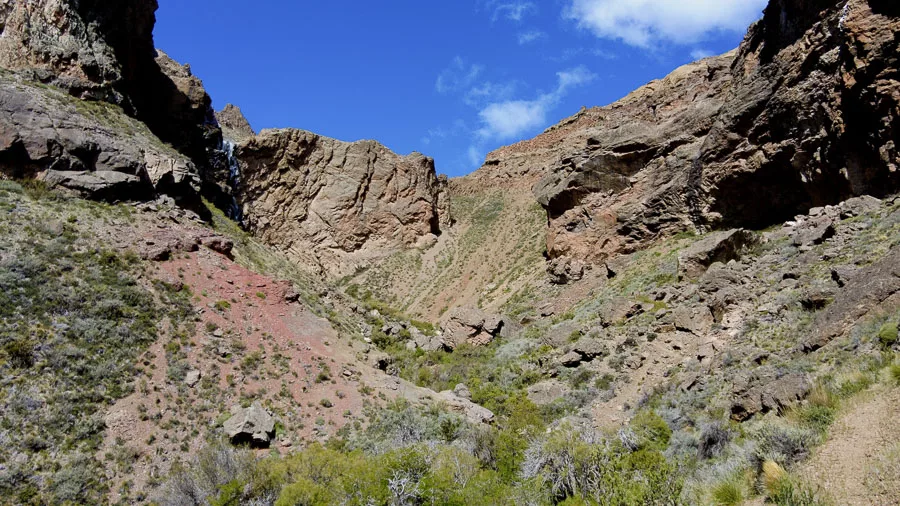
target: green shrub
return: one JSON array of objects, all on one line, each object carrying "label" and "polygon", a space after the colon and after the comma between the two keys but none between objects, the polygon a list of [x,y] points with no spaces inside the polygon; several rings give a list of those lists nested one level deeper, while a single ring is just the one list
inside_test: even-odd
[{"label": "green shrub", "polygon": [[717,506],[737,506],[743,503],[745,499],[744,485],[738,480],[734,478],[722,482],[713,487],[711,494],[712,501]]},{"label": "green shrub", "polygon": [[889,349],[896,345],[898,341],[898,324],[895,322],[887,322],[880,329],[877,336],[882,348]]},{"label": "green shrub", "polygon": [[752,437],[757,441],[757,456],[763,461],[773,461],[785,465],[790,465],[804,460],[809,456],[811,448],[819,443],[819,434],[807,428],[794,427],[785,423],[767,423],[759,427],[752,433]]},{"label": "green shrub", "polygon": [[631,421],[630,426],[639,439],[640,448],[655,450],[663,450],[668,447],[672,432],[667,423],[658,415],[654,412],[649,410],[645,410],[638,413]]},{"label": "green shrub", "polygon": [[831,502],[825,498],[819,493],[808,486],[789,476],[786,476],[775,485],[774,491],[770,493],[769,498],[772,502],[778,506],[830,506]]},{"label": "green shrub", "polygon": [[31,367],[34,363],[34,344],[28,339],[15,339],[8,342],[3,345],[3,350],[12,366],[18,368],[23,369]]}]

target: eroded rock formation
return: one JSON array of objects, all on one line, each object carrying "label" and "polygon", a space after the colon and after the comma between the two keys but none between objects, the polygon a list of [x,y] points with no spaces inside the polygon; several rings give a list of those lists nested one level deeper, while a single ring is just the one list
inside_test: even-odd
[{"label": "eroded rock formation", "polygon": [[256,134],[249,122],[243,114],[240,108],[232,104],[227,104],[222,110],[215,113],[217,120],[225,138],[229,139],[235,142],[244,142]]},{"label": "eroded rock formation", "polygon": [[551,258],[564,257],[600,262],[614,254],[636,250],[655,238],[679,231],[737,227],[758,228],[784,220],[809,209],[863,194],[885,195],[900,187],[897,120],[900,115],[900,81],[898,77],[898,7],[893,3],[872,0],[820,1],[781,0],[773,1],[737,51],[688,65],[609,106],[584,111],[532,140],[494,152],[475,178],[502,180],[516,177],[535,182],[534,193],[549,215],[548,253]]},{"label": "eroded rock formation", "polygon": [[[44,0],[34,1],[0,0],[0,66],[18,75],[17,79],[49,86],[31,87],[29,94],[33,100],[42,90],[52,94],[56,88],[86,102],[84,109],[100,109],[87,101],[104,102],[120,107],[121,111],[146,125],[155,137],[170,145],[193,162],[190,166],[161,159],[139,141],[131,150],[121,147],[130,142],[130,131],[119,124],[110,125],[99,122],[104,127],[102,137],[119,137],[114,140],[122,149],[110,149],[109,139],[88,145],[96,135],[90,131],[76,132],[79,120],[73,120],[65,130],[46,137],[52,141],[37,159],[29,150],[29,166],[18,170],[46,170],[86,172],[110,170],[140,177],[138,169],[146,157],[157,158],[146,165],[169,165],[176,180],[140,189],[145,195],[162,190],[189,206],[199,202],[197,179],[202,179],[210,188],[221,175],[222,156],[215,152],[221,143],[221,135],[210,106],[211,100],[188,66],[182,66],[154,48],[152,33],[155,22],[156,1],[129,0],[113,2],[62,0]],[[18,119],[4,122],[3,128],[6,139],[25,139],[38,130],[46,130],[60,122],[59,114],[41,118],[34,110],[6,110]],[[118,194],[125,179],[121,176],[63,174],[57,181],[89,180],[91,190],[86,195],[103,194],[105,198],[129,199],[137,195],[131,187],[126,194]],[[12,154],[7,143],[4,158],[21,158],[21,148]],[[20,95],[7,101],[14,106],[25,104]],[[112,155],[116,162],[94,163],[95,154],[100,162]],[[3,93],[16,95],[8,85]],[[178,179],[191,182],[183,186]]]},{"label": "eroded rock formation", "polygon": [[417,153],[401,157],[374,141],[343,142],[300,130],[266,130],[237,147],[241,166],[242,188],[240,198],[245,224],[252,233],[308,265],[316,265],[322,272],[336,276],[344,276],[367,266],[368,262],[403,248],[427,246],[450,220],[445,178],[436,176],[433,160]]}]

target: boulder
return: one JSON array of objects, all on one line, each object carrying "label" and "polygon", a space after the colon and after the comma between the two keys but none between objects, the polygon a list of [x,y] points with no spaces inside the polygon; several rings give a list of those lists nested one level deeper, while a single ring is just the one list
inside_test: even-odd
[{"label": "boulder", "polygon": [[565,354],[559,358],[559,364],[565,367],[572,368],[578,367],[584,360],[584,357],[580,354],[574,351],[572,351]]},{"label": "boulder", "polygon": [[237,408],[232,410],[232,417],[225,421],[223,428],[234,445],[248,444],[254,447],[263,448],[268,448],[275,435],[275,420],[270,412],[261,406],[258,402],[254,402],[249,408]]},{"label": "boulder", "polygon": [[581,280],[584,276],[586,266],[584,262],[567,258],[556,258],[547,263],[547,270],[551,283],[556,284],[563,285]]},{"label": "boulder", "polygon": [[766,413],[770,411],[779,411],[805,398],[809,392],[811,386],[805,375],[797,373],[780,374],[770,366],[761,366],[750,372],[739,373],[734,382],[731,415],[732,419],[739,421],[745,421],[760,413]]},{"label": "boulder", "polygon": [[476,346],[482,346],[490,343],[500,332],[504,324],[502,317],[495,315],[488,314],[476,308],[468,307],[461,307],[450,311],[442,325],[442,345],[451,351],[461,344],[466,343]]},{"label": "boulder", "polygon": [[825,215],[807,220],[797,226],[792,236],[792,242],[794,246],[808,246],[821,244],[826,240],[834,236],[836,232],[833,220]]},{"label": "boulder", "polygon": [[588,338],[582,338],[572,347],[572,351],[580,355],[584,361],[591,361],[596,358],[605,356],[608,352],[607,346],[598,339]]},{"label": "boulder", "polygon": [[495,416],[493,412],[486,408],[472,402],[471,400],[461,397],[452,391],[445,391],[436,394],[437,400],[443,402],[449,410],[460,414],[466,417],[470,422],[478,424],[488,424],[493,422]]},{"label": "boulder", "polygon": [[697,278],[706,272],[707,268],[715,262],[725,263],[731,260],[740,259],[745,251],[759,242],[758,236],[752,232],[741,229],[736,229],[727,231],[715,232],[691,245],[678,254],[679,274],[684,277]]},{"label": "boulder", "polygon": [[201,372],[198,370],[191,370],[186,373],[184,382],[186,386],[192,388],[198,384],[201,378]]}]

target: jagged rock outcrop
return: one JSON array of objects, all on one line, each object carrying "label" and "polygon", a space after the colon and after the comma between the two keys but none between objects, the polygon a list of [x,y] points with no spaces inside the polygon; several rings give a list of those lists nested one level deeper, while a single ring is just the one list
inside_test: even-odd
[{"label": "jagged rock outcrop", "polygon": [[1,74],[0,82],[0,172],[13,177],[42,177],[48,184],[70,190],[84,197],[108,200],[136,200],[152,198],[156,193],[195,194],[201,189],[198,171],[190,160],[163,143],[142,123],[128,116],[117,106],[104,102],[81,101],[57,89],[37,86],[11,74]]},{"label": "jagged rock outcrop", "polygon": [[129,83],[145,72],[140,67],[152,62],[154,49],[152,36],[157,6],[156,0],[122,0],[114,2],[58,0],[25,1],[17,0],[0,0],[0,68],[27,72],[39,81],[60,86],[78,96],[85,95],[120,103],[127,100],[125,94]]},{"label": "jagged rock outcrop", "polygon": [[[94,0],[38,0],[32,1],[0,0],[0,67],[14,72],[26,80],[58,88],[80,99],[110,103],[121,107],[122,111],[146,124],[156,137],[169,144],[193,161],[191,180],[200,178],[212,188],[223,175],[227,179],[227,170],[214,170],[224,164],[224,154],[216,152],[221,143],[221,135],[210,106],[211,101],[198,78],[191,75],[189,67],[180,65],[161,52],[155,51],[152,34],[158,5],[155,0],[126,0],[114,2],[101,2]],[[89,187],[88,195],[97,194],[120,199],[133,198],[135,194],[129,190],[127,195],[116,195],[124,182],[122,176],[65,174],[57,180]],[[166,192],[185,205],[194,206],[199,203],[199,193],[193,182],[189,185],[171,184],[155,185],[157,190]],[[48,164],[59,170],[92,172],[89,162],[84,170],[70,167],[71,152],[50,147],[48,157],[62,157]],[[22,130],[10,133],[11,123],[6,125],[6,133],[22,139],[31,134],[25,121],[18,121],[14,125]],[[130,131],[106,128],[105,136],[121,134],[120,145],[129,142]],[[144,163],[140,155],[123,164],[134,167]],[[23,119],[30,111],[23,109],[13,112]],[[56,137],[71,139],[73,132],[63,132]],[[121,150],[117,157],[122,159],[130,153]],[[35,117],[34,122],[43,123],[47,119]],[[97,149],[87,149],[88,158]],[[33,92],[49,89],[34,87]],[[132,150],[139,155],[143,149]]]},{"label": "jagged rock outcrop", "polygon": [[897,122],[900,114],[900,78],[898,64],[900,20],[895,3],[872,0],[772,0],[763,19],[752,27],[738,51],[685,66],[607,107],[585,110],[536,138],[489,154],[485,167],[472,176],[473,181],[518,179],[533,182],[535,196],[549,214],[548,253],[551,258],[569,257],[598,263],[612,255],[634,251],[656,238],[684,230],[708,230],[718,228],[758,228],[786,220],[807,210],[861,194],[885,195],[900,188]]},{"label": "jagged rock outcrop", "polygon": [[227,104],[223,109],[215,113],[219,125],[225,138],[239,143],[247,141],[256,134],[249,122],[243,114],[240,108],[232,104]]},{"label": "jagged rock outcrop", "polygon": [[237,147],[242,183],[239,198],[246,228],[266,242],[283,250],[304,265],[315,265],[320,272],[339,278],[367,266],[372,259],[381,258],[400,249],[426,245],[450,223],[449,199],[446,193],[446,178],[436,176],[433,160],[417,153],[401,157],[375,141],[343,142],[304,131],[288,130],[266,130]]}]

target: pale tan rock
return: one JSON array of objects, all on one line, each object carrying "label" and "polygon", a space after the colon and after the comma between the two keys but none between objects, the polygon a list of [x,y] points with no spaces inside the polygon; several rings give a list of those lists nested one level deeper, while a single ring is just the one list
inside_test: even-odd
[{"label": "pale tan rock", "polygon": [[344,276],[396,251],[414,247],[434,235],[439,235],[451,220],[445,195],[446,179],[436,176],[433,160],[417,153],[401,157],[374,141],[344,142],[299,130],[265,130],[258,135],[239,145],[237,152],[241,163],[242,193],[240,197],[245,223],[250,231],[270,244],[284,250],[298,260],[316,264],[326,274],[337,277]]}]

